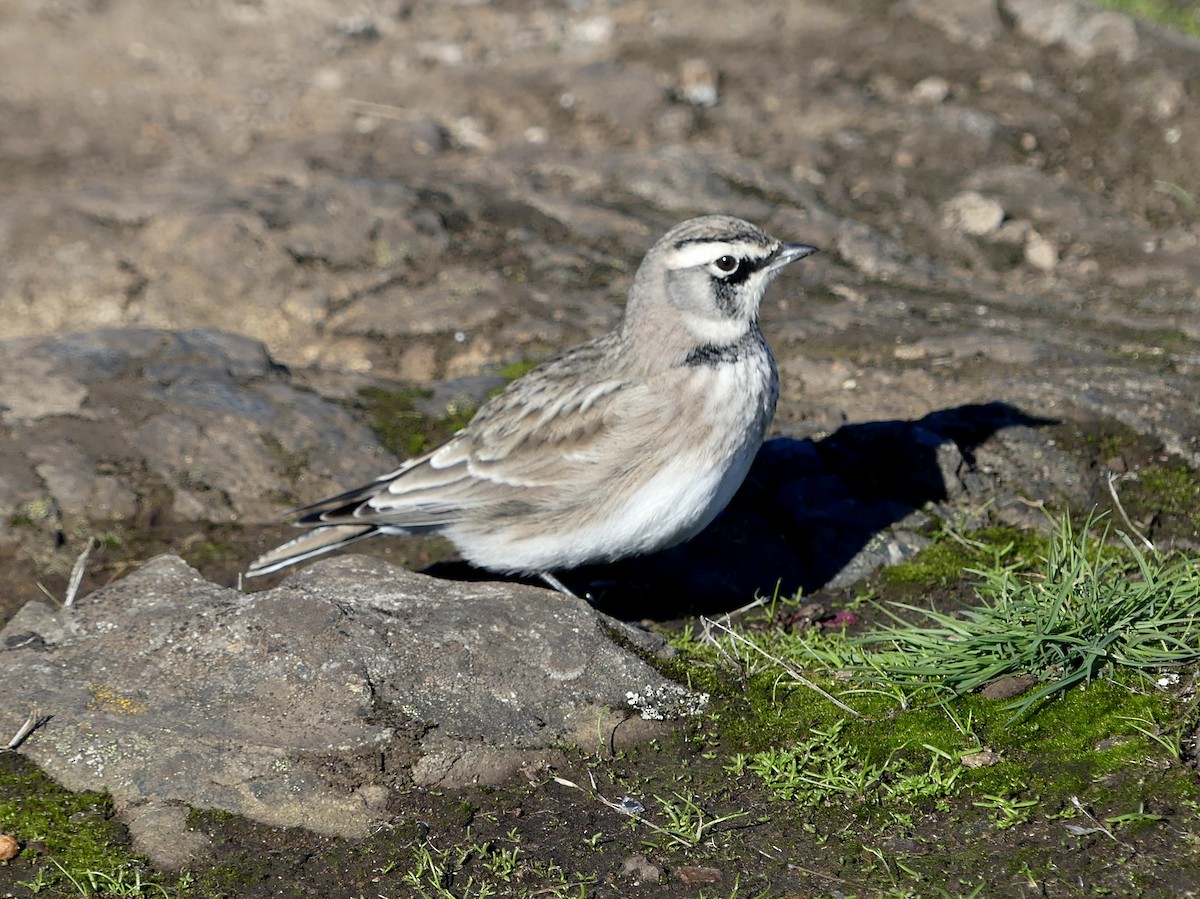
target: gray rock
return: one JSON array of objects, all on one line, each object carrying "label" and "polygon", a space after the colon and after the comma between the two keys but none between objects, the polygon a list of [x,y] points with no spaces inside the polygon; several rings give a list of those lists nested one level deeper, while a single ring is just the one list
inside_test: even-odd
[{"label": "gray rock", "polygon": [[20,424],[59,414],[80,414],[87,391],[79,379],[58,368],[52,359],[27,353],[26,348],[36,344],[35,339],[8,343],[0,348],[0,421],[6,424]]},{"label": "gray rock", "polygon": [[1003,24],[997,11],[996,0],[905,0],[900,5],[901,9],[919,19],[930,23],[942,30],[951,40],[980,48],[988,46],[1004,32]]},{"label": "gray rock", "polygon": [[211,847],[211,840],[204,834],[190,827],[187,821],[189,809],[183,804],[152,800],[122,805],[118,815],[128,828],[131,840],[160,867],[170,870],[180,870],[204,859]]},{"label": "gray rock", "polygon": [[1132,19],[1119,13],[1096,9],[1077,0],[1002,0],[1002,7],[1015,22],[1018,30],[1039,43],[1046,45],[1061,43],[1078,56],[1086,60],[1103,53],[1114,53],[1122,63],[1129,63],[1140,55],[1140,44],[1136,27]]},{"label": "gray rock", "polygon": [[500,310],[504,284],[495,273],[449,268],[439,273],[435,283],[416,288],[401,284],[390,285],[361,297],[330,318],[329,328],[338,334],[371,335],[384,338],[464,331],[481,327],[496,317]]},{"label": "gray rock", "polygon": [[883,531],[863,546],[826,585],[831,588],[838,589],[848,587],[868,577],[885,566],[894,565],[911,558],[931,542],[928,538],[910,531],[899,530],[894,532]]},{"label": "gray rock", "polygon": [[[388,469],[396,462],[349,412],[293,385],[257,341],[212,330],[169,332],[141,329],[117,329],[81,334],[0,342],[0,382],[8,407],[0,421],[4,450],[0,455],[0,495],[7,509],[0,533],[22,544],[39,569],[68,563],[66,557],[50,562],[60,543],[86,538],[120,522],[167,511],[179,521],[275,522],[291,505],[344,489],[347,484]],[[33,527],[11,527],[13,514]],[[63,550],[73,556],[78,546]]]},{"label": "gray rock", "polygon": [[[35,204],[0,205],[0,339],[51,332],[69,332],[124,326],[219,329],[259,335],[291,362],[310,361],[337,346],[336,338],[325,330],[326,321],[358,298],[368,296],[405,274],[412,259],[436,259],[450,240],[440,219],[398,180],[329,175],[313,179],[306,172],[304,189],[288,180],[248,187],[208,175],[131,191],[43,197]],[[70,402],[51,390],[41,404]]]},{"label": "gray rock", "polygon": [[[406,782],[450,786],[497,781],[567,745],[603,752],[628,739],[661,736],[680,718],[704,700],[669,682],[613,638],[648,652],[662,650],[662,640],[600,615],[585,602],[527,586],[442,581],[406,572],[369,557],[347,556],[317,563],[263,593],[245,594],[207,582],[177,557],[162,555],[122,581],[94,593],[69,610],[29,603],[0,634],[0,665],[21,688],[21,700],[0,711],[0,729],[14,733],[31,706],[52,717],[19,750],[68,788],[106,790],[131,823],[133,838],[158,833],[141,846],[163,864],[178,865],[204,848],[193,843],[168,851],[161,836],[181,826],[172,804],[231,811],[275,826],[296,826],[354,837],[387,820],[388,795]],[[669,697],[648,708],[644,696]]]}]

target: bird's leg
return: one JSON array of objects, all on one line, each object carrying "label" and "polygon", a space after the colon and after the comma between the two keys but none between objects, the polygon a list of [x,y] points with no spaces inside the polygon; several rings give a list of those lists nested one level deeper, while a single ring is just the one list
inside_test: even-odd
[{"label": "bird's leg", "polygon": [[569,589],[557,578],[552,574],[548,572],[539,572],[538,576],[548,584],[553,589],[568,596],[575,598],[580,598]]},{"label": "bird's leg", "polygon": [[[557,591],[573,598],[581,598],[564,585],[559,579],[549,572],[539,572],[538,576],[543,580],[551,587]],[[590,603],[594,605],[595,601],[591,594],[586,594],[583,598]]]}]

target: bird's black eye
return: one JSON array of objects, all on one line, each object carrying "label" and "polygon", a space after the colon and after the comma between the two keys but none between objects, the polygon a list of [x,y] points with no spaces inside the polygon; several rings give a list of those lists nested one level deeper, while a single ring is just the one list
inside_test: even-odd
[{"label": "bird's black eye", "polygon": [[738,269],[739,263],[738,259],[731,255],[723,255],[715,261],[716,267],[722,272],[726,274],[732,274]]}]

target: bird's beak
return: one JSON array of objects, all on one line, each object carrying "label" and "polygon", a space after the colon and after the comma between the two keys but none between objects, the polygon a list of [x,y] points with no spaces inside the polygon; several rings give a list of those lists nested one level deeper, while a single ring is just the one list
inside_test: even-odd
[{"label": "bird's beak", "polygon": [[767,267],[768,274],[774,275],[791,262],[807,257],[819,251],[816,247],[810,245],[794,243],[796,244],[782,244],[775,252]]}]

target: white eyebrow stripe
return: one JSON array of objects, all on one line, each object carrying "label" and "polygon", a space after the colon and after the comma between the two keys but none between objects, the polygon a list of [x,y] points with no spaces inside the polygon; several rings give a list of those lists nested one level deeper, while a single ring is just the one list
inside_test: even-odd
[{"label": "white eyebrow stripe", "polygon": [[755,258],[764,257],[769,254],[762,245],[739,242],[733,243],[718,241],[702,241],[688,244],[670,251],[665,255],[664,264],[670,270],[683,269],[708,264],[725,255],[732,255],[739,258]]}]

